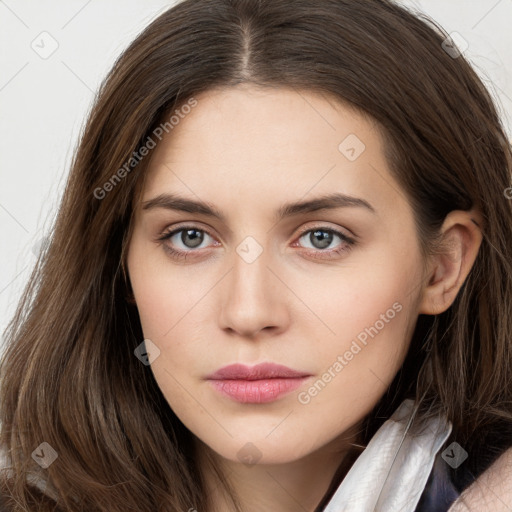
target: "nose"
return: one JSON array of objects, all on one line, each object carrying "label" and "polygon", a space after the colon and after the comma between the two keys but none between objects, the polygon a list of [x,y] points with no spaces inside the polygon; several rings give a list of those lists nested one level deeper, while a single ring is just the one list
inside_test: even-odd
[{"label": "nose", "polygon": [[286,329],[289,322],[289,311],[286,304],[288,296],[285,285],[276,277],[276,270],[269,268],[270,259],[265,249],[254,261],[249,262],[235,252],[233,256],[233,267],[224,280],[220,289],[221,297],[219,302],[221,308],[219,320],[221,328],[247,338],[253,338],[264,330],[276,334]]}]

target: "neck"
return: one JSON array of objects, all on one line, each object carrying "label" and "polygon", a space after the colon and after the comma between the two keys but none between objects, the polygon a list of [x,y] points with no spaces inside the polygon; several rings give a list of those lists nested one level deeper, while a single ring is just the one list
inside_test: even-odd
[{"label": "neck", "polygon": [[211,512],[238,512],[230,496],[221,484],[214,468],[218,468],[229,484],[236,496],[243,512],[260,512],[264,510],[270,512],[313,512],[324,507],[360,453],[364,449],[355,443],[355,436],[348,442],[346,434],[340,439],[336,439],[320,449],[300,459],[280,464],[258,464],[248,465],[222,457],[200,441],[196,439],[199,464],[206,484],[206,491],[211,499]]}]

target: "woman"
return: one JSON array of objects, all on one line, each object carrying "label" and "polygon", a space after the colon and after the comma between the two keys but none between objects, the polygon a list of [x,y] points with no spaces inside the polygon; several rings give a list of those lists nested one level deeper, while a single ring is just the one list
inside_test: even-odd
[{"label": "woman", "polygon": [[443,30],[388,1],[186,0],[161,15],[124,52],[103,84],[79,145],[49,247],[40,260],[8,332],[8,346],[2,361],[1,439],[8,467],[2,483],[6,510],[194,511],[325,510],[484,510],[496,495],[506,507],[512,474],[505,470],[512,444],[512,272],[512,208],[505,192],[511,184],[511,149],[490,96],[463,56],[448,48]]}]

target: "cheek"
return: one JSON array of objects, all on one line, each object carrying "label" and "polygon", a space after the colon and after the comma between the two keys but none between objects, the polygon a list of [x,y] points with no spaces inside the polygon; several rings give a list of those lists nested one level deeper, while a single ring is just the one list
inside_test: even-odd
[{"label": "cheek", "polygon": [[132,286],[136,301],[144,338],[152,341],[160,351],[158,357],[151,363],[150,368],[159,387],[171,407],[178,415],[182,422],[192,429],[196,422],[207,421],[207,411],[200,405],[209,403],[207,397],[203,396],[204,390],[198,384],[211,368],[211,358],[218,350],[213,339],[213,324],[208,324],[209,329],[205,332],[205,318],[211,318],[211,309],[208,305],[212,288],[218,280],[218,276],[194,269],[194,265],[186,266],[175,265],[167,259],[161,247],[155,249],[142,243],[130,251],[128,261]]},{"label": "cheek", "polygon": [[[382,251],[378,258],[362,258],[354,263],[325,274],[301,280],[295,280],[295,290],[300,297],[306,297],[305,301],[310,309],[319,318],[314,322],[316,328],[321,328],[320,321],[324,324],[323,331],[327,339],[348,339],[354,337],[376,323],[380,331],[385,324],[386,329],[403,325],[407,318],[403,311],[407,310],[413,306],[412,300],[416,295],[413,290],[418,289],[420,276],[413,258],[407,262],[400,261],[391,254],[386,258]],[[399,308],[403,312],[398,313]]]},{"label": "cheek", "polygon": [[195,272],[188,266],[180,266],[172,263],[162,247],[152,242],[144,240],[141,235],[134,235],[127,258],[130,280],[136,301],[143,332],[146,338],[163,341],[172,338],[173,332],[177,330],[180,321],[193,311],[194,306],[208,291],[208,280],[199,272]]},{"label": "cheek", "polygon": [[396,258],[392,252],[379,251],[380,257],[348,267],[317,282],[317,287],[305,286],[297,294],[305,294],[309,288],[308,305],[322,321],[305,321],[303,331],[308,339],[315,339],[315,332],[323,331],[322,337],[317,334],[314,354],[309,352],[316,359],[320,382],[303,397],[305,402],[311,400],[311,410],[319,412],[337,403],[342,409],[348,405],[360,410],[362,404],[375,404],[392,381],[406,356],[412,331],[416,322],[415,301],[416,294],[411,292],[419,283],[418,263],[412,253],[407,261]]},{"label": "cheek", "polygon": [[379,251],[380,257],[350,268],[339,280],[339,286],[330,285],[328,299],[318,292],[310,296],[312,307],[321,312],[322,319],[335,333],[325,336],[316,353],[320,365],[318,379],[299,397],[312,415],[317,414],[325,417],[325,410],[332,410],[331,420],[333,429],[337,426],[336,411],[341,414],[348,409],[358,413],[360,418],[369,412],[389,387],[405,358],[417,316],[415,308],[416,295],[413,291],[421,279],[418,260],[411,253],[409,260],[398,259],[392,252]]},{"label": "cheek", "polygon": [[204,411],[199,407],[191,407],[190,398],[186,391],[190,388],[189,379],[200,373],[202,354],[207,354],[203,342],[200,347],[194,340],[202,339],[193,332],[197,323],[193,321],[193,316],[200,314],[201,298],[205,296],[208,290],[207,282],[190,275],[180,267],[174,267],[161,256],[151,258],[151,247],[149,253],[135,247],[130,253],[131,262],[130,277],[144,337],[152,341],[160,351],[159,356],[151,363],[150,368],[160,389],[173,410],[179,413],[180,419],[186,424],[192,423],[202,417]]}]

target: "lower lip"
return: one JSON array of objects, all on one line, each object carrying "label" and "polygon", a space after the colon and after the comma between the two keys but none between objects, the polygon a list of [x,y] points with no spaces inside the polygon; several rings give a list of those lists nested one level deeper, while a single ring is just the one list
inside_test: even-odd
[{"label": "lower lip", "polygon": [[216,390],[238,402],[245,403],[266,403],[275,401],[280,397],[300,387],[308,377],[302,377],[300,378],[277,378],[257,380],[211,380],[209,381]]}]

